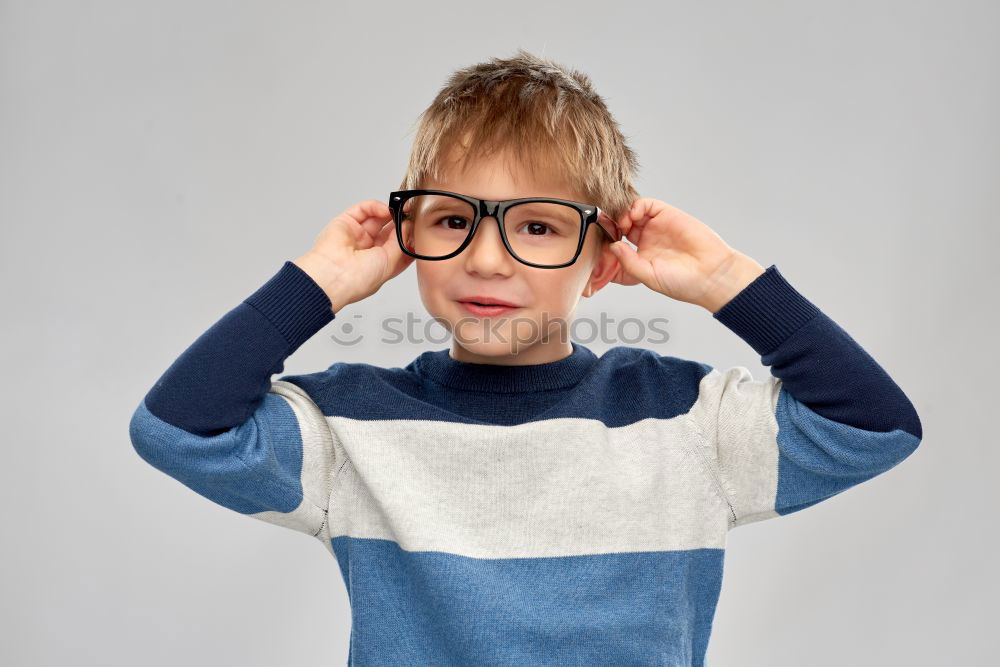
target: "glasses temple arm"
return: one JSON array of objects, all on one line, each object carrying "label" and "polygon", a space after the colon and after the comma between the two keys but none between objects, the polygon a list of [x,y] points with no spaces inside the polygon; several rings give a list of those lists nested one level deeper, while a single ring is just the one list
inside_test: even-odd
[{"label": "glasses temple arm", "polygon": [[597,220],[598,224],[609,234],[614,241],[620,241],[623,237],[621,231],[614,220],[602,210],[598,209],[599,213]]}]

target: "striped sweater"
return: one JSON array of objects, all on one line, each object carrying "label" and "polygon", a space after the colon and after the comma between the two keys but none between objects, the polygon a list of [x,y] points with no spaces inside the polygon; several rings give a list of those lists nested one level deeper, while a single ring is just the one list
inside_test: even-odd
[{"label": "striped sweater", "polygon": [[773,265],[712,316],[752,346],[772,375],[756,381],[744,366],[725,369],[636,347],[616,346],[599,356],[574,340],[570,356],[540,365],[504,366],[456,361],[446,349],[423,352],[403,368],[339,362],[320,372],[279,377],[287,357],[334,318],[329,299],[312,279],[290,261],[275,275],[199,337],[165,372],[138,405],[130,422],[130,440],[142,459],[208,499],[239,513],[311,535],[320,541],[338,563],[352,607],[349,665],[703,665],[721,584],[727,532],[734,527],[802,510],[888,470],[915,451],[923,433],[914,407],[894,381],[846,332],[791,286]]}]

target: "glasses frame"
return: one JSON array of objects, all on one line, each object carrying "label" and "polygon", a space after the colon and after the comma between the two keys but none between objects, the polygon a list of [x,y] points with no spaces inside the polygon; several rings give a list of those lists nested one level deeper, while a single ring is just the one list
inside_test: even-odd
[{"label": "glasses frame", "polygon": [[[589,227],[595,223],[616,242],[622,238],[621,232],[614,220],[595,205],[562,199],[546,197],[528,197],[504,200],[487,200],[448,191],[430,189],[397,190],[391,192],[388,203],[395,224],[397,241],[405,255],[428,261],[436,261],[449,259],[458,255],[470,244],[481,222],[484,217],[493,217],[498,226],[504,246],[509,254],[516,260],[531,267],[557,269],[572,265],[579,258]],[[555,203],[566,205],[577,210],[581,215],[580,235],[575,253],[571,259],[563,264],[553,265],[533,263],[517,256],[509,243],[504,225],[504,215],[509,208],[527,202]],[[424,194],[448,195],[465,201],[475,209],[475,216],[469,233],[464,242],[454,251],[447,255],[437,257],[427,256],[412,252],[403,243],[402,218],[403,206],[410,197]]]}]

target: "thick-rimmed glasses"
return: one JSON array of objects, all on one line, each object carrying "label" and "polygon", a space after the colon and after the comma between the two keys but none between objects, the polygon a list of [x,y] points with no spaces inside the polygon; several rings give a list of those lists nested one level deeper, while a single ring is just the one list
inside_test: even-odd
[{"label": "thick-rimmed glasses", "polygon": [[405,254],[423,260],[444,260],[458,255],[469,245],[483,218],[493,217],[498,225],[503,243],[508,253],[521,263],[538,268],[561,268],[573,264],[581,253],[587,231],[594,222],[615,241],[621,240],[621,233],[614,221],[597,206],[558,198],[535,197],[504,200],[486,200],[442,190],[415,189],[390,192],[389,202],[396,228],[398,243]]}]

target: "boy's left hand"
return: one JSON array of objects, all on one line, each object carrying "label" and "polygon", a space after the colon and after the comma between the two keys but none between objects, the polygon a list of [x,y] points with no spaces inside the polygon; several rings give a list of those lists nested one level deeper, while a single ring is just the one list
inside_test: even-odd
[{"label": "boy's left hand", "polygon": [[635,250],[623,240],[610,245],[621,266],[612,281],[624,285],[634,285],[640,283],[671,298],[701,306],[714,313],[763,272],[765,268],[748,256],[732,248],[712,229],[696,218],[662,201],[650,198],[639,198],[617,222],[624,236],[635,245]]}]

